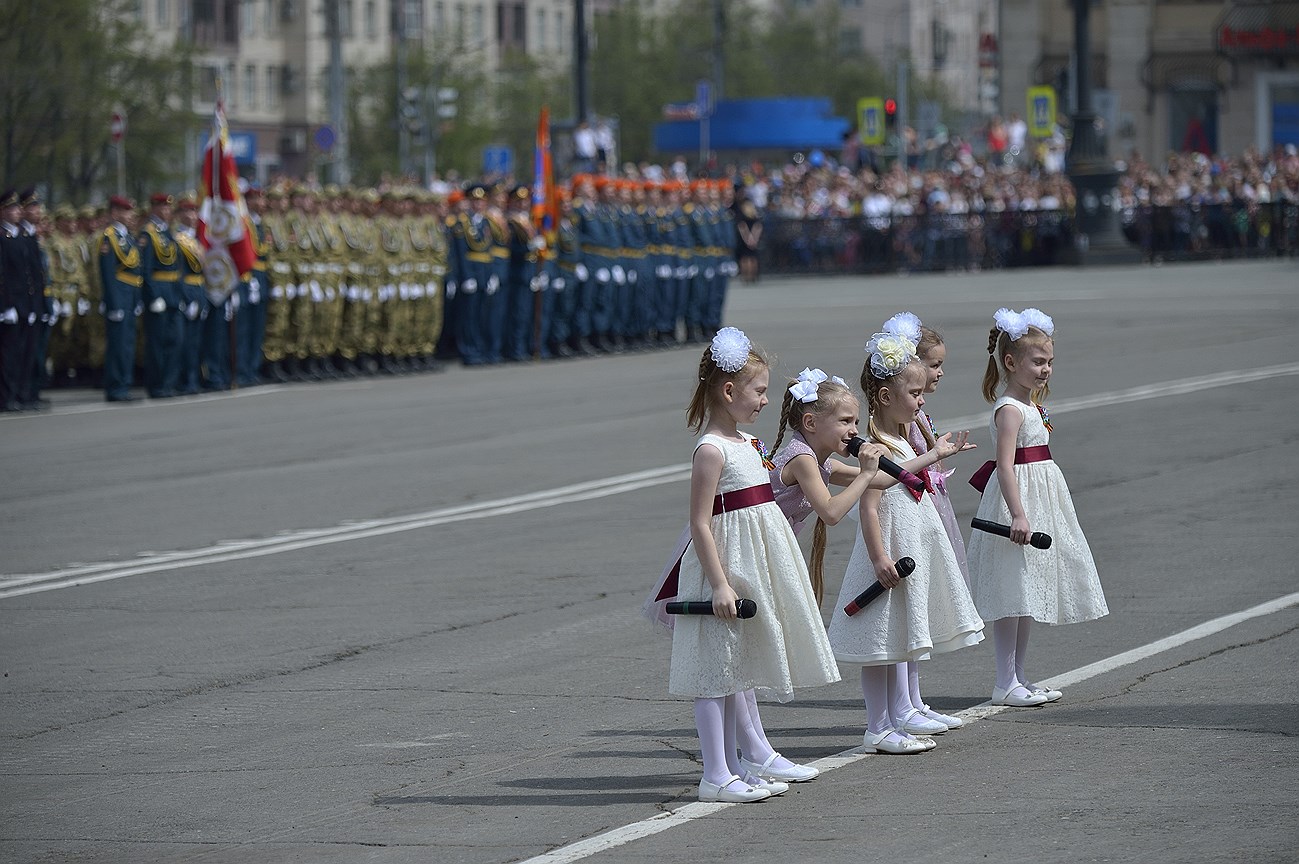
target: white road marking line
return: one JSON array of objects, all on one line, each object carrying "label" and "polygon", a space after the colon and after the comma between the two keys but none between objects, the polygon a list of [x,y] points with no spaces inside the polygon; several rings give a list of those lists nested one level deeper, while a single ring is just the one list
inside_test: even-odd
[{"label": "white road marking line", "polygon": [[[1164,638],[1045,680],[1040,683],[1058,688],[1075,684],[1212,635],[1254,618],[1262,617],[1299,604],[1299,591],[1242,611],[1222,616]],[[594,836],[525,860],[518,864],[570,864],[648,836],[663,832],[738,804],[693,802],[671,811]],[[872,755],[855,748],[810,763],[825,773],[856,763]],[[970,725],[1009,709],[986,702],[956,713]]]},{"label": "white road marking line", "polygon": [[[90,563],[42,573],[0,575],[0,599],[152,573],[261,557],[325,545],[522,512],[615,495],[688,479],[691,465],[684,463],[478,503],[383,519],[345,522],[331,527],[291,531],[270,538],[226,540],[205,548],[145,554],[131,562]],[[1050,410],[1055,415],[1161,397],[1198,392],[1204,389],[1299,374],[1299,363],[1288,363],[1163,382],[1051,403]],[[986,420],[986,414],[945,420],[946,429],[969,428]],[[271,392],[271,388],[258,388],[252,392]]]}]

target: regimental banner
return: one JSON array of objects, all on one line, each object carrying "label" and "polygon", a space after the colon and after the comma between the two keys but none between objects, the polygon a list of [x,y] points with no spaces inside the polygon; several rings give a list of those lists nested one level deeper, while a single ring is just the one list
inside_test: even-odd
[{"label": "regimental banner", "polygon": [[857,122],[859,139],[862,144],[869,146],[878,146],[884,144],[886,140],[886,126],[884,108],[884,100],[879,97],[865,97],[858,100],[857,107]]},{"label": "regimental banner", "polygon": [[1050,86],[1044,85],[1027,88],[1027,109],[1026,113],[1028,129],[1031,136],[1037,138],[1045,138],[1051,136],[1055,127],[1057,99],[1055,89]]},{"label": "regimental banner", "polygon": [[200,187],[204,196],[200,208],[197,236],[204,249],[204,276],[209,296],[224,301],[253,268],[256,258],[252,243],[253,230],[250,217],[242,195],[223,104],[219,99],[214,114],[212,137],[205,151]]}]

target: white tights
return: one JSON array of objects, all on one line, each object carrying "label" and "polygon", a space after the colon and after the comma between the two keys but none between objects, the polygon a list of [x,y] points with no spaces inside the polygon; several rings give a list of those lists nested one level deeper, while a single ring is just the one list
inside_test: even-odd
[{"label": "white tights", "polygon": [[[759,712],[756,695],[752,689],[736,694],[736,735],[739,749],[744,759],[758,765],[764,765],[776,752],[766,737]],[[774,769],[788,769],[794,764],[778,754],[771,764]]]},{"label": "white tights", "polygon": [[737,702],[741,695],[730,695],[724,697],[696,698],[694,702],[694,714],[701,747],[705,781],[719,785],[726,785],[732,776],[743,776],[738,763],[736,737]]},{"label": "white tights", "polygon": [[[867,713],[867,729],[870,734],[878,735],[891,729],[898,730],[913,706],[911,700],[910,671],[907,667],[914,664],[900,663],[887,665],[863,666],[861,676],[863,695]],[[906,737],[906,732],[898,732],[898,737]]]},{"label": "white tights", "polygon": [[1027,616],[1001,618],[993,622],[994,647],[996,658],[996,687],[1009,691],[1018,686],[1026,685],[1030,682],[1024,669],[1032,618]]}]

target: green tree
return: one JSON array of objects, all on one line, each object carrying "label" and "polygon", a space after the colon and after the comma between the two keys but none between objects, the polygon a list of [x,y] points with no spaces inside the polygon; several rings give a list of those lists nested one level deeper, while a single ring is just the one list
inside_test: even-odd
[{"label": "green tree", "polygon": [[128,190],[138,196],[153,188],[171,188],[186,181],[189,168],[185,147],[197,124],[185,98],[189,52],[183,43],[164,53],[145,43],[142,30],[128,12],[135,5],[124,0],[44,0],[38,4],[21,0],[0,0],[0,52],[5,58],[5,74],[0,77],[0,174],[5,185],[44,182],[55,199],[82,202],[114,186],[109,126],[113,111],[121,110],[129,120],[125,156]]}]

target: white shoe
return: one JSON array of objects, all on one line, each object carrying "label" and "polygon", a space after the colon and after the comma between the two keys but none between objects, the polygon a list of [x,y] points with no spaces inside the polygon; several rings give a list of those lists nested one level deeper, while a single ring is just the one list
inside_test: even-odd
[{"label": "white shoe", "polygon": [[773,794],[769,789],[750,786],[736,776],[732,776],[728,782],[722,785],[714,784],[702,778],[699,784],[698,797],[701,802],[748,803],[767,799]]},{"label": "white shoe", "polygon": [[782,756],[779,752],[774,752],[762,765],[740,758],[740,767],[747,772],[763,779],[780,781],[788,783],[806,782],[819,776],[820,770],[812,766],[807,765],[793,764],[785,768],[779,768],[773,767],[773,763]]},{"label": "white shoe", "polygon": [[768,789],[773,797],[783,794],[789,789],[789,784],[781,781],[771,780],[766,780],[750,773],[746,772],[742,778],[744,782],[755,788],[763,788]]},{"label": "white shoe", "polygon": [[1035,707],[1044,704],[1048,701],[1045,694],[1031,691],[1021,685],[1017,684],[1011,688],[1005,689],[994,686],[991,700],[994,705],[1014,707]]},{"label": "white shoe", "polygon": [[1063,695],[1062,691],[1036,684],[1030,683],[1023,685],[1032,693],[1045,695],[1047,703],[1058,701]]},{"label": "white shoe", "polygon": [[929,719],[934,720],[947,726],[949,730],[959,728],[963,726],[965,721],[958,717],[944,714],[934,710],[927,705],[922,705],[921,712]]},{"label": "white shoe", "polygon": [[934,735],[946,732],[949,728],[945,723],[931,718],[919,709],[913,708],[900,720],[900,728],[904,731],[913,735]]},{"label": "white shoe", "polygon": [[867,731],[864,736],[864,748],[866,752],[875,753],[886,753],[898,755],[908,755],[921,753],[933,748],[933,741],[927,744],[919,739],[900,734],[897,742],[888,740],[898,730],[888,729],[877,735]]}]

